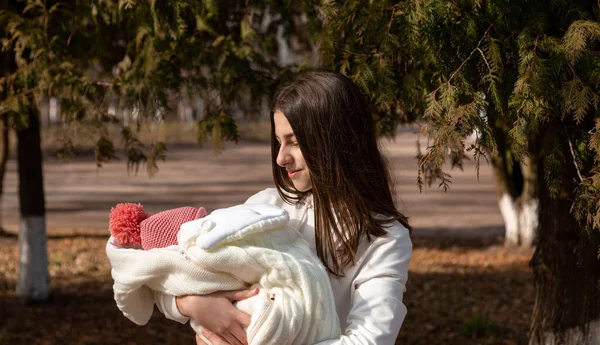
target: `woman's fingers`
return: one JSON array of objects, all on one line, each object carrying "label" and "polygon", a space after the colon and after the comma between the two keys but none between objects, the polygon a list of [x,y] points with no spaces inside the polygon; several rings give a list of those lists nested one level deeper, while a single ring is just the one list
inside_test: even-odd
[{"label": "woman's fingers", "polygon": [[[181,297],[177,299],[177,305],[183,315],[187,315],[197,323],[203,325],[205,328],[201,334],[205,337],[205,341],[200,336],[200,341],[196,340],[198,345],[203,345],[208,342],[214,345],[247,345],[248,343],[246,334],[244,328],[250,325],[251,320],[250,316],[239,310],[231,302],[243,300],[256,295],[260,291],[256,288],[247,290],[229,291],[221,291],[206,295],[193,295]],[[207,331],[211,328],[214,332]]]},{"label": "woman's fingers", "polygon": [[[230,333],[226,336],[225,335],[225,339],[218,335],[212,332],[205,328],[205,329],[202,330],[202,335],[214,345],[247,345],[247,343],[243,343],[238,340]],[[196,338],[199,338],[198,334]]]},{"label": "woman's fingers", "polygon": [[250,325],[251,321],[251,317],[247,314],[241,311],[238,311],[236,314],[236,318],[239,323],[244,327],[248,327]]},{"label": "woman's fingers", "polygon": [[233,333],[228,333],[223,335],[224,338],[227,342],[227,344],[236,345],[247,345],[247,343],[244,343],[242,342],[233,335]]},{"label": "woman's fingers", "polygon": [[245,332],[242,328],[238,327],[231,330],[233,336],[242,344],[247,345],[248,343],[246,332]]},{"label": "woman's fingers", "polygon": [[200,336],[200,335],[196,333],[195,339],[196,341],[196,345],[208,345]]}]

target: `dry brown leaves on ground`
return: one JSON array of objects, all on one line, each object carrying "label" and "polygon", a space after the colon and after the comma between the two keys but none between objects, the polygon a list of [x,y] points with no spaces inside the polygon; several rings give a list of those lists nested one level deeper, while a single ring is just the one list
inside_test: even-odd
[{"label": "dry brown leaves on ground", "polygon": [[[408,313],[396,344],[434,345],[439,344],[491,344],[514,345],[527,343],[527,334],[533,302],[532,274],[528,264],[532,250],[506,248],[494,241],[417,238],[410,268],[409,282],[404,298]],[[109,264],[104,253],[106,236],[88,237],[55,237],[48,240],[49,264],[53,297],[48,304],[23,306],[17,299],[14,292],[17,276],[18,254],[17,238],[0,238],[0,344],[56,345],[65,344],[195,344],[191,328],[166,319],[157,311],[146,326],[137,326],[124,317],[116,307],[113,298]]]}]

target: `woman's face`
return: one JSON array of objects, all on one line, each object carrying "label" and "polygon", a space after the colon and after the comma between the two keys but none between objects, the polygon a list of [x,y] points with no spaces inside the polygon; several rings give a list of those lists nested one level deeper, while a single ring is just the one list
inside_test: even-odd
[{"label": "woman's face", "polygon": [[281,167],[286,169],[288,175],[292,181],[295,189],[301,192],[309,191],[312,187],[309,171],[293,131],[289,122],[282,112],[276,111],[274,115],[275,135],[280,145],[279,152],[276,159],[277,164]]}]

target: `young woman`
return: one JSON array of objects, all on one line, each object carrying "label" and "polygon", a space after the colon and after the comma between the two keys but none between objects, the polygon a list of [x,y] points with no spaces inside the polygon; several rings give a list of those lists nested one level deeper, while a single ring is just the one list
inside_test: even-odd
[{"label": "young woman", "polygon": [[[394,206],[393,189],[389,170],[379,150],[372,113],[357,87],[347,78],[340,74],[322,71],[313,71],[301,74],[292,82],[277,91],[271,116],[273,176],[276,188],[264,190],[249,198],[247,203],[270,203],[286,209],[290,215],[289,226],[295,227],[309,243],[328,270],[343,334],[340,338],[323,342],[318,345],[349,344],[394,344],[407,311],[402,301],[412,249],[407,220]],[[256,291],[240,291],[218,292],[209,295],[180,297],[156,296],[157,306],[170,318],[184,323],[191,317],[206,328],[204,335],[213,345],[230,344],[237,345],[248,344],[242,327],[249,325],[250,317],[235,308],[231,302],[252,296]],[[196,344],[205,344],[198,335]]]}]

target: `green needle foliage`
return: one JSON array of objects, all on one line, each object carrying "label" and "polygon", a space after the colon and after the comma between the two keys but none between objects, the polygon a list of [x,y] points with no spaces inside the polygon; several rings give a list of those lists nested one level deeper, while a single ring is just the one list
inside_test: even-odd
[{"label": "green needle foliage", "polygon": [[[576,164],[578,173],[578,198],[572,211],[590,228],[600,229],[600,196],[598,168],[600,161],[598,122],[600,96],[600,28],[598,3],[585,1],[459,1],[412,0],[399,2],[383,1],[324,1],[323,29],[319,36],[324,63],[352,78],[371,99],[375,106],[382,134],[393,134],[397,124],[423,120],[422,133],[429,138],[426,149],[419,157],[418,185],[441,181],[440,187],[448,188],[450,176],[442,170],[442,164],[448,160],[456,167],[466,158],[465,149],[471,151],[476,162],[490,153],[499,153],[492,129],[498,125],[507,131],[509,144],[506,148],[514,158],[520,159],[531,153],[529,145],[549,129],[561,133],[552,146],[545,146],[541,153],[551,168],[543,172],[549,187],[556,194],[563,178],[562,165]],[[573,156],[563,157],[554,148],[563,145],[573,146]],[[465,139],[476,130],[478,134],[474,145],[466,146]]]}]

